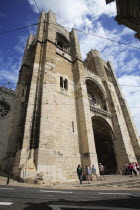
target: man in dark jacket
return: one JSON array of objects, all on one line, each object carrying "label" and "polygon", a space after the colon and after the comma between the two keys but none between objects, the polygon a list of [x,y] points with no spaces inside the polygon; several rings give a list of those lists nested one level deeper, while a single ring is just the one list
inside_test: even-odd
[{"label": "man in dark jacket", "polygon": [[77,170],[77,174],[80,181],[80,184],[82,184],[82,174],[83,174],[81,165],[78,165]]}]

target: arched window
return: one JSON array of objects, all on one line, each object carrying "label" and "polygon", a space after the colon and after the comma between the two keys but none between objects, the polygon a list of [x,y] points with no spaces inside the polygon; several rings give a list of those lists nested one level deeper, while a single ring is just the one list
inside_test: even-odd
[{"label": "arched window", "polygon": [[58,32],[56,34],[56,44],[59,49],[60,47],[60,49],[65,51],[69,53],[69,48],[70,44],[67,38],[63,35]]},{"label": "arched window", "polygon": [[60,87],[63,88],[63,77],[60,77]]},{"label": "arched window", "polygon": [[68,80],[67,79],[63,79],[63,77],[60,77],[60,87],[64,89],[68,90]]},{"label": "arched window", "polygon": [[64,81],[64,87],[67,91],[68,89],[68,82],[66,78]]}]

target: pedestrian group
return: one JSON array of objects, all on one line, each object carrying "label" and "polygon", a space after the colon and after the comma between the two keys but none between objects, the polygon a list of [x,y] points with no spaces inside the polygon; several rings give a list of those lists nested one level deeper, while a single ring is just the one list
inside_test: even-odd
[{"label": "pedestrian group", "polygon": [[99,164],[99,168],[100,176],[97,175],[95,166],[93,164],[90,170],[90,168],[87,164],[84,169],[84,171],[79,163],[79,165],[78,165],[77,169],[77,173],[80,183],[81,185],[83,180],[83,179],[88,181],[89,184],[90,182],[90,180],[96,180],[94,179],[99,180],[101,180],[103,176],[103,179],[105,179],[104,174],[104,167],[100,162]]},{"label": "pedestrian group", "polygon": [[134,176],[140,175],[140,167],[138,163],[136,162],[131,162],[129,163],[124,163],[125,171],[125,175],[131,175],[131,177]]},{"label": "pedestrian group", "polygon": [[[90,182],[90,180],[98,180],[96,181],[100,180],[105,179],[104,171],[104,167],[103,164],[99,163],[99,176],[97,173],[96,169],[94,165],[93,164],[90,170],[90,168],[87,164],[83,170],[80,164],[78,165],[77,170],[77,174],[81,185],[83,180],[87,180],[89,184]],[[132,162],[128,163],[124,163],[125,170],[124,175],[130,175],[132,178],[132,176],[136,176],[140,175],[140,167],[138,163],[136,162]]]}]

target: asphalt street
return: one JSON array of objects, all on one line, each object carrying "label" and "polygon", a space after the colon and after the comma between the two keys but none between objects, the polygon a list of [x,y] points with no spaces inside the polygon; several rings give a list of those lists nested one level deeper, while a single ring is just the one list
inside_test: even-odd
[{"label": "asphalt street", "polygon": [[84,190],[63,190],[44,188],[37,188],[19,187],[4,185],[0,185],[0,210],[23,210],[21,209],[28,210],[76,210],[80,209],[89,210],[93,209],[100,210],[100,209],[105,210],[125,210],[140,209],[140,191],[124,191],[98,190]]}]

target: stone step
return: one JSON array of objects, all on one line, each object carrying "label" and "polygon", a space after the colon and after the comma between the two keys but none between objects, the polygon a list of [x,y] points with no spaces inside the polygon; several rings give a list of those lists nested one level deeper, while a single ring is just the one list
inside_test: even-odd
[{"label": "stone step", "polygon": [[133,184],[133,186],[136,185],[134,186],[139,185],[140,185],[140,178],[135,178],[137,179],[127,180],[123,181],[125,180],[120,181],[122,180],[116,181],[111,181],[113,182],[110,181],[109,183],[109,181],[101,183],[95,183],[94,186],[114,186],[112,185],[121,186],[129,186]]}]

